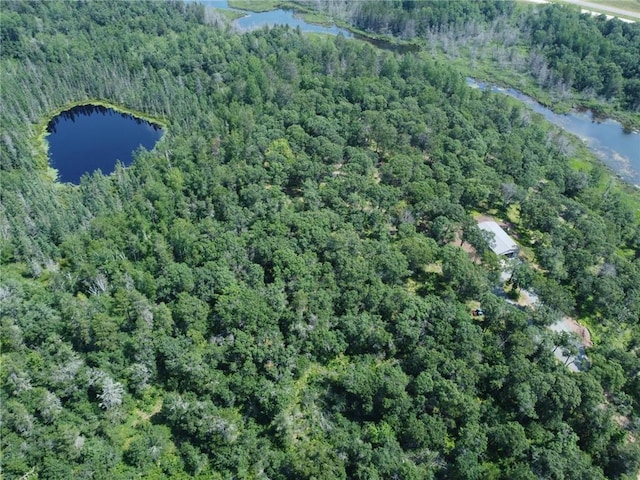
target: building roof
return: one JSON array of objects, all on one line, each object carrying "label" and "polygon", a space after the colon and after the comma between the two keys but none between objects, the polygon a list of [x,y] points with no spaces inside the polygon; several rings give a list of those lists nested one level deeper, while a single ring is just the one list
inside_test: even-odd
[{"label": "building roof", "polygon": [[479,222],[478,227],[483,230],[494,234],[493,240],[489,242],[492,250],[498,255],[506,255],[516,253],[518,249],[517,245],[511,237],[494,221]]}]

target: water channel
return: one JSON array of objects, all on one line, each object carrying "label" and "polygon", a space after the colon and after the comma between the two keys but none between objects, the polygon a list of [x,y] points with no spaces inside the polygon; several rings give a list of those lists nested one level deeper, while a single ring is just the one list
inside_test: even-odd
[{"label": "water channel", "polygon": [[626,181],[640,187],[640,135],[636,132],[626,132],[620,123],[613,120],[596,120],[592,111],[574,112],[567,114],[558,114],[543,106],[530,97],[512,88],[505,88],[468,78],[467,83],[470,87],[478,88],[508,95],[519,100],[541,115],[550,122],[579,137],[600,160]]},{"label": "water channel", "polygon": [[[466,79],[470,87],[486,89],[513,97],[526,104],[536,112],[542,114],[545,119],[582,139],[595,155],[625,181],[640,188],[640,135],[636,132],[627,132],[620,123],[612,120],[597,120],[591,111],[581,112],[575,111],[568,114],[557,114],[537,102],[532,98],[514,89],[500,87],[471,79]],[[246,12],[247,15],[233,22],[241,29],[251,30],[267,25],[288,25],[306,32],[318,32],[336,35],[340,33],[347,37],[354,37],[368,41],[376,47],[397,51],[403,53],[416,49],[414,45],[396,45],[380,40],[373,40],[353,34],[347,30],[336,27],[324,27],[307,22],[295,16],[293,11],[280,9],[261,13]],[[221,9],[230,9],[227,0],[209,0],[204,2],[206,5]]]},{"label": "water channel", "polygon": [[204,0],[199,3],[218,9],[233,10],[246,14],[233,22],[239,29],[249,31],[266,26],[283,25],[287,25],[293,28],[299,27],[302,31],[307,32],[323,33],[334,35],[343,34],[346,38],[355,36],[348,30],[334,26],[327,27],[307,22],[301,18],[294,15],[295,12],[291,10],[278,9],[264,12],[254,12],[236,9],[230,7],[227,0]]}]

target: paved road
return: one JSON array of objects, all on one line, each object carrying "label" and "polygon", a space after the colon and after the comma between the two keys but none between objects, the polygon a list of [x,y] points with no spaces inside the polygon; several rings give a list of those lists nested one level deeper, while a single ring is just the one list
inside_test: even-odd
[{"label": "paved road", "polygon": [[[618,15],[623,15],[629,18],[634,18],[640,20],[640,13],[638,13],[615,7],[604,5],[592,3],[580,0],[563,0],[564,2],[573,4],[581,7],[586,10],[592,9],[591,11],[597,10],[611,14]],[[554,0],[525,0],[534,3],[550,3]]]},{"label": "paved road", "polygon": [[604,11],[614,14],[623,15],[631,18],[640,19],[640,13],[637,13],[623,9],[606,5],[597,4],[584,1],[580,0],[564,0],[565,2],[574,4],[582,7],[586,9],[592,9]]}]

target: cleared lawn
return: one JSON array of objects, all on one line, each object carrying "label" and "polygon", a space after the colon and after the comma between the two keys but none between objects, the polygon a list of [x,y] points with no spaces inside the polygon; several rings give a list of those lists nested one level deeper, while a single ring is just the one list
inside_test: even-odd
[{"label": "cleared lawn", "polygon": [[234,8],[256,12],[263,12],[278,9],[281,2],[278,0],[229,0],[228,3],[231,8]]}]

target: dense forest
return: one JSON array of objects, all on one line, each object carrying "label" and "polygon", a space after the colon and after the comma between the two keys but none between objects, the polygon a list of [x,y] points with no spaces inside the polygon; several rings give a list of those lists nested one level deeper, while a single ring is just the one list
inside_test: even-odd
[{"label": "dense forest", "polygon": [[[345,20],[362,31],[389,35],[443,50],[447,56],[469,58],[476,62],[495,62],[501,69],[510,68],[530,76],[541,88],[553,90],[556,99],[567,96],[571,91],[579,92],[585,98],[594,98],[635,115],[631,121],[637,128],[640,124],[640,25],[579,12],[581,8],[553,3],[542,6],[506,1],[484,0],[457,0],[453,2],[380,0],[363,2],[301,0],[297,3],[331,13],[334,17]],[[590,103],[591,108],[598,108],[597,104]]]},{"label": "dense forest", "polygon": [[[640,223],[637,193],[630,193],[569,138],[513,99],[471,89],[457,70],[426,55],[391,53],[345,37],[308,36],[284,26],[239,34],[226,25],[208,23],[204,7],[190,2],[46,1],[1,2],[0,211],[1,466],[3,478],[80,479],[171,478],[538,479],[633,479],[640,467],[640,324]],[[138,150],[133,166],[85,175],[78,186],[52,181],[41,136],[51,116],[68,106],[94,99],[165,121],[166,133],[152,152]],[[509,220],[528,260],[512,272],[508,288],[535,290],[544,304],[536,309],[515,307],[496,294],[501,267],[473,217],[478,211]],[[588,351],[589,367],[575,374],[553,356],[556,349],[573,349],[571,341],[547,328],[564,314],[579,317],[592,327],[595,345]],[[443,28],[471,3],[436,2]],[[497,2],[497,11],[476,6],[487,18],[508,14],[509,3]],[[471,316],[478,305],[486,315]]]}]

